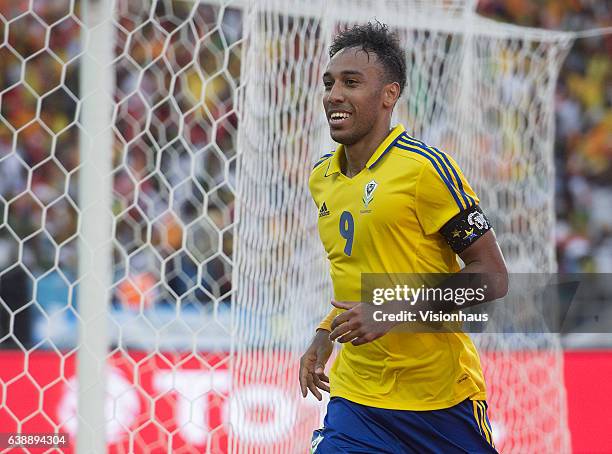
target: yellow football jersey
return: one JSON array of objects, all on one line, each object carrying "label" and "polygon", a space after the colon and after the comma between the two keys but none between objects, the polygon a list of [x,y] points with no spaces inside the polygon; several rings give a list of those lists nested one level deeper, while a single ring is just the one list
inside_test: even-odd
[{"label": "yellow football jersey", "polygon": [[[351,179],[341,173],[341,162],[345,159],[343,145],[318,161],[312,172],[309,183],[311,193],[319,212],[318,229],[329,260],[335,301],[361,301],[361,273],[452,273],[460,270],[456,255],[439,232],[440,228],[461,211],[478,204],[478,199],[454,160],[444,153],[409,136],[402,125],[397,125],[375,151],[362,171]],[[338,396],[360,404],[389,409],[428,410],[447,408],[469,398],[481,400],[486,399],[484,382],[477,350],[466,333],[401,333],[391,332],[373,342],[357,347],[345,343],[330,371],[331,397]],[[342,311],[333,309],[319,327],[330,330],[332,319]]]}]

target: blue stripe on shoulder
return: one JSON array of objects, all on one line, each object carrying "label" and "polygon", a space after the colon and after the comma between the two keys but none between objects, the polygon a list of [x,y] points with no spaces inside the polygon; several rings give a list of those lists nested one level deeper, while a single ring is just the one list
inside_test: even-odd
[{"label": "blue stripe on shoulder", "polygon": [[407,146],[398,141],[395,147],[418,154],[424,157],[429,160],[438,174],[442,180],[446,185],[448,189],[458,206],[461,211],[464,211],[464,208],[457,194],[456,189],[452,183],[448,179],[444,174],[438,165],[435,158],[421,149],[413,146]]},{"label": "blue stripe on shoulder", "polygon": [[[455,191],[458,191],[466,205],[466,209],[476,205],[475,200],[465,192],[462,182],[455,168],[450,161],[445,153],[434,147],[429,147],[422,142],[411,138],[406,134],[400,139],[407,145],[418,148],[434,158],[439,164],[446,176],[445,182],[448,187],[449,183]],[[455,179],[452,178],[450,172],[454,175]],[[459,204],[461,209],[463,210],[462,204]],[[455,180],[457,183],[455,186]]]},{"label": "blue stripe on shoulder", "polygon": [[329,153],[320,157],[319,159],[313,167],[313,170],[322,163],[330,157],[333,156],[333,153]]},{"label": "blue stripe on shoulder", "polygon": [[455,168],[450,161],[446,153],[441,151],[435,147],[430,147],[434,150],[441,156],[442,156],[445,161],[450,168],[454,175],[458,185],[460,191],[465,201],[465,196],[470,200],[470,204],[468,204],[468,207],[476,205],[474,198],[469,195],[470,194],[465,193],[463,186],[462,181],[457,172]]}]

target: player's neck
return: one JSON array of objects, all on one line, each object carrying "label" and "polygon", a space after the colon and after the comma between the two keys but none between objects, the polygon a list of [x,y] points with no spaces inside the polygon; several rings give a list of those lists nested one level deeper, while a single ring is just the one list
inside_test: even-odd
[{"label": "player's neck", "polygon": [[353,144],[344,146],[346,162],[342,171],[347,177],[352,178],[364,169],[368,161],[378,147],[385,139],[389,134],[391,130],[389,121],[380,126],[373,128],[369,134],[365,136],[359,141]]}]

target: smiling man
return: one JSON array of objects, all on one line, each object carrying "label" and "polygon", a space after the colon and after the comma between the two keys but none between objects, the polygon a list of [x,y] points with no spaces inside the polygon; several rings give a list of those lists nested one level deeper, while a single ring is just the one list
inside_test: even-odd
[{"label": "smiling man", "polygon": [[[335,306],[319,327],[312,342],[300,361],[300,384],[304,398],[309,390],[320,400],[320,389],[331,393],[323,428],[313,435],[313,453],[410,453],[495,452],[487,411],[485,386],[477,351],[465,333],[401,333],[392,330],[394,323],[376,323],[366,316],[368,304],[361,301],[361,273],[495,273],[488,285],[486,300],[500,298],[507,290],[507,270],[494,234],[479,205],[479,200],[454,160],[445,153],[410,136],[401,124],[391,128],[391,115],[406,83],[405,54],[385,25],[372,23],[340,32],[330,48],[330,61],[322,78],[325,89],[323,102],[332,138],[340,144],[334,152],[323,156],[315,165],[310,180],[310,189],[319,213],[319,233],[330,263]],[[331,353],[333,339],[344,344],[327,378],[324,369]],[[457,255],[466,263],[462,271],[457,263]]]}]

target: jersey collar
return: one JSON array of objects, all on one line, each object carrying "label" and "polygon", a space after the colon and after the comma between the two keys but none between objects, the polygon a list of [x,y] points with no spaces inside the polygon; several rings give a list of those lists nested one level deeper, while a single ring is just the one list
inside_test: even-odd
[{"label": "jersey collar", "polygon": [[[370,169],[376,165],[382,158],[394,145],[399,136],[406,131],[402,124],[398,124],[389,134],[381,144],[376,149],[366,164],[366,166]],[[340,144],[331,158],[329,166],[326,172],[326,176],[341,172],[341,158],[344,154],[344,146]]]}]

